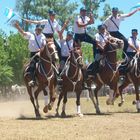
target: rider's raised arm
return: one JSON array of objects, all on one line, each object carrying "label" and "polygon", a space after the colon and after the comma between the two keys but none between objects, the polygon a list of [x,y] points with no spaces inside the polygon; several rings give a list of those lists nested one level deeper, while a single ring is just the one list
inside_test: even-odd
[{"label": "rider's raised arm", "polygon": [[129,17],[136,13],[138,11],[140,11],[140,8],[138,8],[134,10],[127,14],[121,14],[121,17]]},{"label": "rider's raised arm", "polygon": [[20,33],[24,36],[28,35],[26,34],[28,33],[24,31],[19,25],[18,21],[14,23],[14,26],[18,31]]},{"label": "rider's raised arm", "polygon": [[24,21],[26,21],[28,23],[40,24],[44,24],[49,21],[47,19],[39,20],[34,20],[24,19]]}]

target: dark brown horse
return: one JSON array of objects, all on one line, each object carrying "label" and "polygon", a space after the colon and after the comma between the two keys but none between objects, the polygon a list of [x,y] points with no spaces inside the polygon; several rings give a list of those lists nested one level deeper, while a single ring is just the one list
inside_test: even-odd
[{"label": "dark brown horse", "polygon": [[125,79],[121,86],[119,88],[120,93],[121,97],[121,103],[118,105],[121,106],[123,104],[124,100],[122,93],[123,89],[129,85],[130,83],[134,83],[133,84],[135,88],[136,100],[135,102],[132,102],[136,104],[137,113],[138,111],[140,114],[140,99],[139,94],[140,78],[140,55],[138,54],[136,54],[133,59],[129,62],[128,67],[129,71],[125,74]]},{"label": "dark brown horse", "polygon": [[92,89],[89,89],[89,95],[95,107],[97,115],[98,114],[102,113],[100,111],[98,97],[98,92],[101,88],[104,85],[108,85],[113,93],[110,93],[110,98],[105,102],[108,104],[113,104],[114,101],[117,94],[119,94],[118,86],[119,74],[117,64],[117,49],[123,47],[123,41],[115,38],[110,37],[109,42],[105,48],[104,54],[104,58],[100,61],[102,64],[100,64],[100,68],[99,73],[95,74],[97,75],[93,77],[88,77],[87,82],[87,84],[90,88],[94,82],[95,86],[96,84],[96,87],[94,91],[95,96],[96,100],[96,102],[95,103],[94,97],[92,91]]},{"label": "dark brown horse", "polygon": [[[47,94],[46,90],[44,89],[48,86],[50,98],[50,101],[48,105],[45,105],[44,109],[43,110],[46,114],[49,108],[49,110],[51,110],[54,103],[56,97],[55,92],[55,90],[57,82],[56,77],[54,72],[54,68],[52,62],[52,58],[48,49],[49,48],[49,44],[48,44],[42,48],[41,49],[39,55],[39,62],[37,67],[35,71],[36,75],[37,83],[37,89],[34,88],[28,85],[28,83],[31,79],[30,74],[28,72],[28,68],[29,64],[25,67],[24,72],[24,79],[30,99],[33,105],[35,112],[36,117],[40,117],[39,109],[38,96],[38,95],[42,90]],[[35,102],[34,100],[35,98]]]},{"label": "dark brown horse", "polygon": [[83,65],[83,61],[81,48],[76,48],[78,47],[74,48],[71,52],[70,50],[70,56],[68,62],[66,62],[66,64],[62,72],[62,87],[59,97],[56,110],[56,114],[59,115],[58,110],[59,110],[59,106],[62,98],[64,97],[63,102],[63,104],[61,116],[64,117],[66,116],[65,110],[66,106],[67,98],[67,92],[75,92],[76,94],[76,98],[77,98],[76,102],[77,106],[77,114],[80,116],[82,116],[80,108],[80,95],[82,91],[83,76],[82,73],[81,69]]}]

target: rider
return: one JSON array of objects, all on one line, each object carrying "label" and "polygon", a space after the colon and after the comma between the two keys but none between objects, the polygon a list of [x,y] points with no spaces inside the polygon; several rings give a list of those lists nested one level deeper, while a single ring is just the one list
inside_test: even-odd
[{"label": "rider", "polygon": [[61,57],[61,49],[54,37],[54,33],[57,32],[59,34],[61,30],[61,26],[60,26],[55,18],[56,13],[52,10],[50,10],[48,11],[49,17],[48,19],[38,20],[40,21],[34,20],[35,21],[31,20],[25,19],[26,22],[31,23],[44,25],[43,33],[46,37],[47,38],[53,38],[54,40],[55,45],[58,52],[59,60]]},{"label": "rider", "polygon": [[[119,31],[120,22],[122,21],[127,17],[129,17],[136,13],[136,12],[140,10],[140,8],[137,9],[127,14],[121,14],[117,13],[119,12],[119,9],[117,7],[113,7],[112,10],[112,15],[111,15],[105,20],[104,24],[106,27],[107,31],[109,31],[110,35],[117,38],[122,39],[124,42],[124,46],[123,50],[126,54],[126,51],[128,47],[128,42],[126,38],[125,39],[124,35],[122,35]],[[124,54],[123,52],[123,59],[125,55]]]},{"label": "rider", "polygon": [[30,58],[31,58],[29,71],[30,71],[31,76],[32,80],[28,83],[30,87],[31,86],[34,86],[35,84],[35,69],[36,63],[38,60],[38,55],[35,54],[38,53],[40,51],[41,47],[45,46],[46,44],[46,39],[44,35],[42,33],[42,26],[38,24],[37,26],[36,24],[35,32],[33,33],[29,32],[25,32],[19,25],[18,22],[15,22],[14,26],[25,38],[26,39],[27,39],[29,43],[28,46],[30,53]]},{"label": "rider", "polygon": [[106,45],[107,42],[108,44],[108,39],[110,36],[110,35],[107,31],[106,33],[106,29],[104,25],[99,25],[98,28],[98,34],[97,32],[95,36],[96,44],[96,48],[95,61],[89,65],[89,66],[87,70],[87,74],[90,75],[95,76],[97,72],[98,73],[99,71],[99,65],[100,61],[103,57],[103,53]]},{"label": "rider", "polygon": [[92,14],[90,14],[90,17],[86,16],[86,14],[87,10],[83,7],[81,8],[80,9],[80,15],[79,15],[75,18],[74,25],[74,32],[75,34],[74,39],[77,43],[85,41],[83,42],[85,42],[89,43],[93,45],[93,50],[95,54],[95,41],[92,37],[88,35],[86,30],[87,26],[92,24],[94,23],[94,19]]},{"label": "rider", "polygon": [[61,73],[69,56],[69,51],[73,49],[73,42],[74,44],[73,37],[73,32],[72,31],[68,31],[67,34],[66,39],[64,39],[62,33],[59,35],[60,39],[61,51],[61,58],[59,72]]},{"label": "rider", "polygon": [[127,65],[134,56],[135,56],[135,54],[140,52],[140,42],[137,37],[138,35],[138,30],[136,29],[132,29],[131,32],[132,35],[130,36],[128,40],[128,45],[129,43],[127,50],[126,49],[127,58],[129,58],[125,60],[129,60],[127,62],[127,64],[124,62],[122,64],[119,68],[120,75],[124,75],[127,71],[128,70]]}]

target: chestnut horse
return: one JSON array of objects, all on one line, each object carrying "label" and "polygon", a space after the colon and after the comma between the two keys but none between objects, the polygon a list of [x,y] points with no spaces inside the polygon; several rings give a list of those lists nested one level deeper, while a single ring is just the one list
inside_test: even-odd
[{"label": "chestnut horse", "polygon": [[[40,117],[39,108],[38,98],[38,94],[43,90],[47,96],[47,94],[46,89],[45,91],[46,86],[48,86],[50,98],[50,100],[49,104],[45,105],[44,109],[43,110],[46,114],[49,108],[49,110],[51,110],[53,106],[56,97],[55,93],[57,81],[56,76],[54,71],[54,67],[52,63],[52,58],[48,49],[49,48],[49,44],[48,44],[42,48],[41,49],[39,53],[39,61],[38,66],[37,66],[35,71],[36,75],[37,83],[37,89],[34,88],[28,85],[28,83],[31,79],[30,74],[28,72],[29,63],[25,68],[24,71],[24,79],[30,99],[33,105],[35,112],[36,117]],[[35,102],[34,100],[35,98]]]},{"label": "chestnut horse", "polygon": [[67,98],[67,92],[75,92],[76,94],[76,98],[77,98],[76,102],[77,106],[77,115],[82,116],[80,108],[80,96],[82,91],[83,75],[81,69],[83,65],[83,61],[81,48],[75,47],[74,49],[70,51],[70,55],[68,59],[69,59],[66,63],[64,68],[61,74],[62,82],[62,89],[61,89],[57,105],[56,111],[56,115],[59,115],[59,111],[58,113],[60,103],[62,98],[64,97],[63,102],[63,104],[61,116],[64,117],[66,116],[65,110],[66,106]]},{"label": "chestnut horse", "polygon": [[93,83],[97,86],[96,87],[94,91],[96,102],[95,102],[92,90],[91,88],[87,90],[89,90],[89,95],[93,103],[96,110],[97,115],[98,114],[102,113],[100,111],[98,97],[98,92],[101,88],[104,85],[108,85],[113,93],[110,93],[110,97],[107,101],[106,103],[109,104],[113,104],[115,99],[116,95],[119,94],[118,86],[119,74],[117,64],[117,49],[123,47],[123,41],[119,39],[110,37],[109,39],[109,43],[105,44],[108,45],[105,47],[104,56],[104,57],[101,61],[100,59],[100,64],[99,69],[100,67],[99,73],[96,74],[96,76],[90,77],[88,75],[87,84],[90,88]]},{"label": "chestnut horse", "polygon": [[119,105],[120,106],[123,104],[124,100],[122,93],[123,89],[129,85],[131,83],[133,83],[134,87],[135,87],[136,101],[132,103],[135,104],[136,104],[136,108],[138,113],[140,113],[140,99],[139,94],[140,78],[140,55],[138,54],[136,54],[133,58],[128,64],[128,67],[129,71],[125,74],[125,78],[123,83],[121,83],[123,84],[119,86],[119,89],[122,101],[121,102]]}]

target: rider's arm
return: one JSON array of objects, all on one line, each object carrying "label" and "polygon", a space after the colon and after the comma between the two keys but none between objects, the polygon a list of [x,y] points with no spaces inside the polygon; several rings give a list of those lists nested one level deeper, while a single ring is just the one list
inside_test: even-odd
[{"label": "rider's arm", "polygon": [[36,20],[32,20],[24,19],[24,21],[26,21],[28,23],[40,24],[45,21],[47,20],[38,20],[40,21]]},{"label": "rider's arm", "polygon": [[89,22],[90,24],[94,24],[94,18],[92,13],[91,12],[89,18],[90,18]]},{"label": "rider's arm", "polygon": [[97,46],[96,47],[103,51],[104,49],[104,47],[100,45],[100,42],[98,41],[96,41]]},{"label": "rider's arm", "polygon": [[138,11],[140,11],[140,8],[138,8],[136,9],[131,12],[127,14],[122,14],[121,17],[129,17],[136,13]]},{"label": "rider's arm", "polygon": [[18,31],[20,33],[24,36],[28,35],[27,34],[27,32],[25,32],[19,25],[17,21],[14,25],[14,26]]},{"label": "rider's arm", "polygon": [[130,37],[128,40],[129,47],[137,52],[138,52],[138,50],[134,45],[132,42],[132,39]]},{"label": "rider's arm", "polygon": [[92,24],[89,22],[91,22],[89,17],[88,16],[88,21],[84,23],[82,23],[84,22],[80,20],[82,20],[80,16],[76,18],[76,23],[79,28],[87,27],[85,26]]}]

